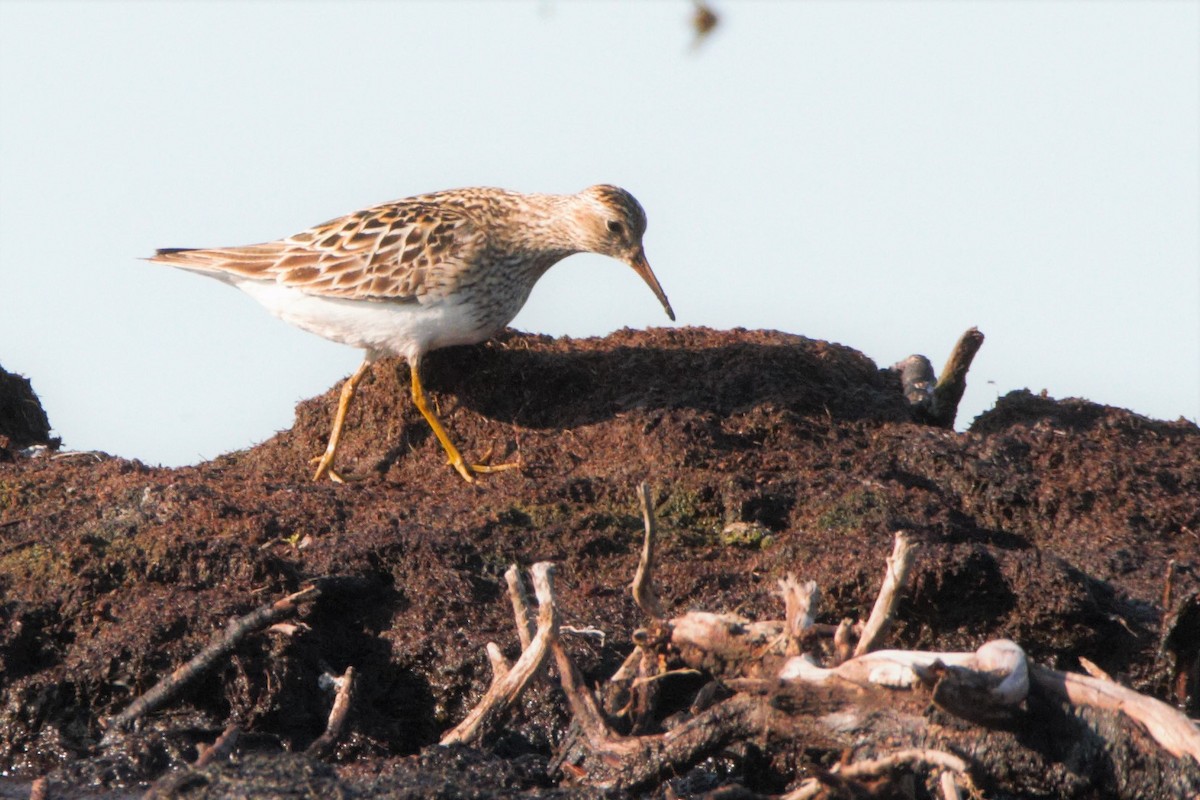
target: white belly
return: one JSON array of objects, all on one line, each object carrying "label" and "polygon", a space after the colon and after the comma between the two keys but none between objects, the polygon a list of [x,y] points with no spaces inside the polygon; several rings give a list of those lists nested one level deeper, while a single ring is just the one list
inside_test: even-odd
[{"label": "white belly", "polygon": [[499,329],[482,327],[469,306],[446,299],[431,299],[426,303],[416,301],[402,302],[351,300],[314,295],[273,282],[243,280],[232,282],[282,320],[330,340],[366,350],[371,355],[402,355],[411,362],[425,352],[447,346],[479,343],[498,333]]}]

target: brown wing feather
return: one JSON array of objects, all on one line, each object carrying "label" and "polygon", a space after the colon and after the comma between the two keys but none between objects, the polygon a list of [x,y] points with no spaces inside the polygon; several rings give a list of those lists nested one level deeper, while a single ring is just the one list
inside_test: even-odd
[{"label": "brown wing feather", "polygon": [[276,242],[240,247],[189,250],[185,249],[160,250],[150,260],[229,278],[233,276],[276,281],[310,293],[349,299],[397,300],[416,297],[448,285],[464,263],[470,263],[485,243],[480,228],[465,214],[447,205],[410,200],[373,207],[330,221]]}]

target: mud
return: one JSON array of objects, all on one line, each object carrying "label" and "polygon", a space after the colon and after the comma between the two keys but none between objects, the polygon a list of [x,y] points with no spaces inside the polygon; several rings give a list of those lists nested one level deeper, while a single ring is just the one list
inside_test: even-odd
[{"label": "mud", "polygon": [[[1013,638],[1041,663],[1074,670],[1084,656],[1127,684],[1200,716],[1200,431],[1193,423],[1155,421],[1125,410],[1015,391],[961,434],[913,423],[895,376],[849,348],[776,332],[680,329],[618,332],[604,339],[568,340],[512,333],[494,343],[433,353],[426,362],[426,386],[466,457],[520,462],[522,468],[464,483],[446,464],[440,447],[409,400],[404,365],[382,361],[363,382],[348,419],[339,465],[349,484],[311,483],[308,460],[323,450],[339,387],[298,405],[294,427],[261,444],[190,468],[164,469],[102,454],[58,451],[12,375],[0,377],[0,770],[18,782],[49,774],[52,791],[136,793],[165,776],[174,796],[286,796],[303,783],[314,796],[597,797],[548,767],[569,729],[569,712],[554,686],[538,683],[504,732],[477,749],[430,747],[480,698],[491,677],[483,645],[494,640],[513,658],[519,650],[501,575],[510,563],[556,562],[563,624],[603,629],[605,640],[570,639],[570,652],[590,682],[604,681],[628,654],[630,633],[644,623],[627,590],[637,563],[642,527],[634,487],[651,481],[661,533],[657,590],[669,613],[695,608],[777,618],[776,581],[790,571],[820,582],[824,623],[869,613],[895,530],[912,530],[922,543],[912,588],[891,636],[896,647],[969,650],[994,637]],[[105,745],[102,722],[202,648],[229,621],[320,576],[340,576],[340,587],[303,612],[299,629],[255,635],[132,734]],[[754,757],[735,748],[646,793],[697,796],[722,786],[781,792],[793,777],[780,767],[831,754]],[[360,677],[350,729],[328,765],[295,755],[323,732],[332,697],[318,688],[318,677],[352,664]],[[1041,766],[1044,784],[1001,791],[1051,797],[1121,796],[1113,776],[1055,778]],[[235,761],[187,773],[184,766],[231,722],[246,731]],[[1029,762],[1065,768],[1070,756],[1030,737],[1008,745]]]}]

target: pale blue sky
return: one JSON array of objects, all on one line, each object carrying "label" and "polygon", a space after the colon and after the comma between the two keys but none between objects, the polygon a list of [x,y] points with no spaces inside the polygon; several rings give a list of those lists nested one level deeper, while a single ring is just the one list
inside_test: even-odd
[{"label": "pale blue sky", "polygon": [[[245,244],[283,236],[368,204],[467,184],[567,193],[603,181],[628,187],[648,210],[647,253],[683,324],[778,329],[855,346],[883,366],[920,351],[940,366],[959,333],[975,324],[988,336],[969,377],[960,426],[1016,387],[1091,399],[1161,418],[1200,417],[1200,6],[1195,2],[715,2],[723,23],[702,49],[691,51],[687,2],[326,3],[322,2],[0,2],[0,365],[31,377],[64,444],[175,466],[251,445],[292,424],[294,403],[342,380],[359,362],[359,352],[290,328],[235,290],[202,277],[138,261],[158,247]],[[514,325],[525,330],[581,336],[668,323],[654,297],[628,268],[598,256],[574,256],[547,274]]]}]

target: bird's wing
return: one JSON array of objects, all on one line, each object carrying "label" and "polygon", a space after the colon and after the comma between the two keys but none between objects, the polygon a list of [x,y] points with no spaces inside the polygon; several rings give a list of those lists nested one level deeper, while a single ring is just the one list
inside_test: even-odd
[{"label": "bird's wing", "polygon": [[448,287],[463,264],[468,264],[485,244],[481,230],[465,213],[444,204],[409,200],[372,207],[322,224],[282,240],[262,244],[228,248],[159,250],[150,260],[210,274],[225,280],[252,279],[277,282],[311,294],[348,299],[397,300],[412,299]]}]

